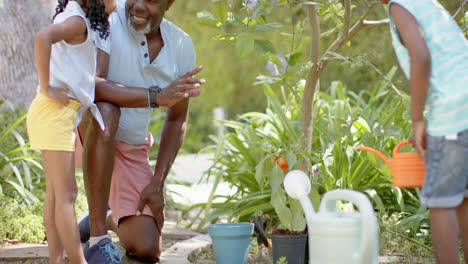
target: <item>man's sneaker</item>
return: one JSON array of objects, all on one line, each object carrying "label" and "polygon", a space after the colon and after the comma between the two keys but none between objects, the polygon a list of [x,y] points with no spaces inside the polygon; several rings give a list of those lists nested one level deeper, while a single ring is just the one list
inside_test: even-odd
[{"label": "man's sneaker", "polygon": [[89,211],[85,211],[78,219],[78,226],[80,237],[80,239],[81,243],[85,243],[89,240],[90,234],[89,214]]},{"label": "man's sneaker", "polygon": [[85,258],[88,264],[114,264],[121,263],[122,257],[122,252],[117,247],[111,240],[110,238],[104,238],[96,244],[90,247],[88,242],[83,250]]},{"label": "man's sneaker", "polygon": [[[77,220],[81,243],[85,243],[89,240],[90,236],[90,232],[89,215],[89,211],[85,211]],[[111,213],[112,212],[110,208],[108,208],[107,212],[107,216],[108,218]]]}]

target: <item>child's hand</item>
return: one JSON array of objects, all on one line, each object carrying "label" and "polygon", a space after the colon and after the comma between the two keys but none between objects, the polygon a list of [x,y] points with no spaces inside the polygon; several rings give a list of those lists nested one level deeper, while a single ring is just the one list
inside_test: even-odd
[{"label": "child's hand", "polygon": [[46,96],[56,101],[63,107],[63,106],[67,106],[70,102],[70,100],[67,94],[68,92],[69,94],[69,90],[67,87],[63,86],[49,86],[47,90],[45,90],[41,89],[41,92]]},{"label": "child's hand", "polygon": [[410,138],[412,145],[416,150],[416,151],[421,159],[425,162],[426,149],[427,145],[426,144],[426,123],[425,119],[420,121],[413,121],[412,125],[413,129],[413,134]]}]

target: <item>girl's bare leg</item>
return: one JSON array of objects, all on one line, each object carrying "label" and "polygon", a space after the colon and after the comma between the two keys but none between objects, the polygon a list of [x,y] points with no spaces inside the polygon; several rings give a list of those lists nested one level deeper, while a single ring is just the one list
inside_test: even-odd
[{"label": "girl's bare leg", "polygon": [[463,249],[465,262],[468,262],[468,199],[466,198],[465,198],[462,203],[462,204],[457,207],[457,213],[458,223],[461,235]]},{"label": "girl's bare leg", "polygon": [[46,174],[46,195],[44,201],[44,210],[43,208],[44,223],[46,230],[47,240],[49,252],[49,264],[56,264],[65,263],[64,248],[61,242],[56,228],[55,219],[55,205],[54,188],[53,183]]},{"label": "girl's bare leg", "polygon": [[459,230],[458,229],[456,208],[430,208],[430,217],[432,233],[433,242],[437,263],[443,264],[447,263],[454,264],[459,264],[458,241]]},{"label": "girl's bare leg", "polygon": [[80,242],[74,207],[74,203],[78,192],[76,183],[74,167],[74,152],[66,151],[43,151],[42,158],[44,169],[46,175],[52,183],[55,201],[54,216],[56,229],[61,242],[67,253],[69,261],[73,264],[82,264],[87,263],[83,254]]}]

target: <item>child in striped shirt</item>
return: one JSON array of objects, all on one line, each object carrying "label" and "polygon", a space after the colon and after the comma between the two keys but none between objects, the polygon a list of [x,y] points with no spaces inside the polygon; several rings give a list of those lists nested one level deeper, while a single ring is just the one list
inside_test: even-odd
[{"label": "child in striped shirt", "polygon": [[413,129],[412,142],[419,155],[425,162],[425,180],[420,196],[421,203],[429,208],[433,241],[437,263],[459,263],[458,244],[458,236],[461,234],[465,259],[468,260],[468,96],[468,42],[460,29],[449,13],[435,0],[381,0],[382,4],[389,4],[390,28],[393,46],[401,67],[409,81],[411,100],[411,118]]}]

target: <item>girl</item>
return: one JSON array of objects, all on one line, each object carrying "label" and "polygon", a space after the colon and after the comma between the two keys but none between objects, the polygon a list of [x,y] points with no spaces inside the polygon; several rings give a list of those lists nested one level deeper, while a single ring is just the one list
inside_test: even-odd
[{"label": "girl", "polygon": [[425,162],[425,180],[420,193],[421,204],[429,208],[433,242],[437,263],[459,264],[459,245],[458,238],[461,237],[465,261],[468,261],[468,98],[468,41],[456,22],[437,0],[380,0],[385,4],[389,4],[390,26],[393,47],[402,68],[409,81],[411,96],[411,107],[410,114],[413,130],[412,141],[419,155]]},{"label": "girl", "polygon": [[93,103],[94,99],[96,59],[95,32],[99,34],[101,38],[107,38],[109,31],[108,15],[116,8],[115,0],[59,0],[52,24],[39,31],[35,37],[35,54],[40,84],[37,95],[29,108],[27,120],[27,126],[31,147],[42,150],[42,161],[46,178],[46,194],[44,204],[44,217],[50,257],[49,263],[65,263],[64,248],[71,263],[87,263],[82,252],[75,216],[74,203],[77,193],[76,181],[74,175],[74,156],[75,128],[82,113],[89,108],[93,115],[103,128],[102,118],[97,108]]}]

